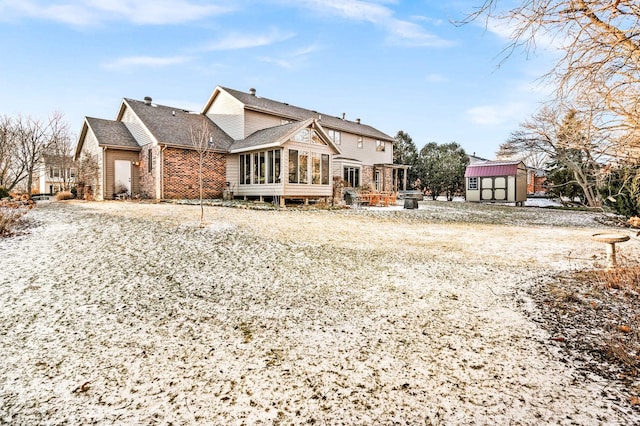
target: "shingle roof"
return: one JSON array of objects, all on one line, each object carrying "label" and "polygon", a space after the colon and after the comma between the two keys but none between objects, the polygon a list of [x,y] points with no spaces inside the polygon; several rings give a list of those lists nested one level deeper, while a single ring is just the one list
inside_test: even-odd
[{"label": "shingle roof", "polygon": [[502,162],[498,161],[489,161],[487,162],[470,165],[466,168],[465,177],[480,177],[503,176],[512,176],[517,174],[519,165],[524,163],[520,161],[506,161]]},{"label": "shingle roof", "polygon": [[203,124],[207,127],[209,133],[213,138],[216,148],[227,151],[234,140],[207,117],[205,115],[181,109],[172,107],[154,104],[149,105],[144,102],[131,99],[125,98],[126,102],[149,130],[161,144],[167,144],[177,146],[192,147],[190,129],[199,130]]},{"label": "shingle roof", "polygon": [[368,125],[347,120],[299,107],[228,88],[219,87],[237,99],[250,109],[256,110],[302,121],[310,118],[319,119],[323,127],[338,130],[382,140],[393,141],[392,137]]},{"label": "shingle roof", "polygon": [[294,132],[300,128],[306,127],[310,124],[312,120],[306,120],[303,122],[295,122],[259,130],[253,133],[243,140],[237,141],[232,145],[232,150],[235,151],[262,145],[266,143],[274,143],[280,141],[286,136]]},{"label": "shingle roof", "polygon": [[93,132],[98,141],[99,145],[104,146],[110,146],[124,148],[140,149],[140,147],[123,122],[89,117],[86,117],[87,124]]}]

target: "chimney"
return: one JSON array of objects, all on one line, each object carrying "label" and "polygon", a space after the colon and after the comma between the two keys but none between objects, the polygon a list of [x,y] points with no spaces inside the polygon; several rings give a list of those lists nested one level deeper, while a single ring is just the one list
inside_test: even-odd
[{"label": "chimney", "polygon": [[342,114],[342,120],[344,120],[346,116],[346,114],[344,111]]},{"label": "chimney", "polygon": [[145,96],[144,99],[144,103],[147,105],[151,105],[152,102],[152,98],[148,96]]},{"label": "chimney", "polygon": [[250,88],[249,90],[249,94],[253,96],[256,96],[256,89],[254,88]]},{"label": "chimney", "polygon": [[360,118],[356,118],[356,120],[355,120],[357,124],[360,124],[361,123],[361,119]]}]

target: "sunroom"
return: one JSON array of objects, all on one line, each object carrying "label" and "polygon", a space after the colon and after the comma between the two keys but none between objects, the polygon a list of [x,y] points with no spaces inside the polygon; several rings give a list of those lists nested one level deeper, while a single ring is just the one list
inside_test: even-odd
[{"label": "sunroom", "polygon": [[229,191],[236,197],[256,198],[284,205],[286,199],[298,199],[307,202],[311,199],[328,198],[332,196],[332,157],[340,152],[316,119],[301,121],[257,131],[245,139],[234,144],[227,159],[227,171]]}]

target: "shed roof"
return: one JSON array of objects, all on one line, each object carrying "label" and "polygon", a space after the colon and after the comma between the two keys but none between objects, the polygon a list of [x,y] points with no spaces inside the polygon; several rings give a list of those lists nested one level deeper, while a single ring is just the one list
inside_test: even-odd
[{"label": "shed roof", "polygon": [[517,175],[520,165],[525,166],[521,161],[489,161],[487,162],[474,164],[467,166],[465,173],[465,177],[479,177],[502,176],[510,176]]}]

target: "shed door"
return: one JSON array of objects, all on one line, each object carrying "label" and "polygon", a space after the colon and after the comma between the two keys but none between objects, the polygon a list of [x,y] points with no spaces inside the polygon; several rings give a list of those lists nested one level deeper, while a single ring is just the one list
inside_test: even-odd
[{"label": "shed door", "polygon": [[508,196],[507,187],[507,177],[502,176],[500,177],[483,177],[481,180],[481,201],[506,201]]},{"label": "shed door", "polygon": [[117,194],[125,192],[131,195],[131,161],[121,160],[115,160],[114,169],[114,193]]}]

